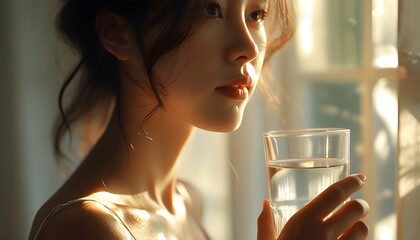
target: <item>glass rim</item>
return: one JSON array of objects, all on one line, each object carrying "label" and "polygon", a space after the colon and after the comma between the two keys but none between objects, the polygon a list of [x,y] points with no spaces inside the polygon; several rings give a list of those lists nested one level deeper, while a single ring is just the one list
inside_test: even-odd
[{"label": "glass rim", "polygon": [[274,130],[263,133],[264,137],[279,137],[298,136],[313,136],[324,135],[341,134],[345,134],[350,133],[350,129],[344,128],[303,128],[301,129],[296,129]]}]

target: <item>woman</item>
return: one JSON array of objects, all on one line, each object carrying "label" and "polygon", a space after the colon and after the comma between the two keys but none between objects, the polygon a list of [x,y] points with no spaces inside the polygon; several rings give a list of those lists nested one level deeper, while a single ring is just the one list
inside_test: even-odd
[{"label": "woman", "polygon": [[[80,52],[81,60],[63,86],[60,95],[60,107],[63,119],[58,126],[56,134],[56,152],[62,156],[60,145],[62,139],[72,126],[83,127],[92,120],[106,119],[103,131],[97,131],[91,148],[82,163],[60,189],[42,206],[34,220],[30,239],[209,239],[199,220],[200,214],[198,194],[187,184],[177,180],[175,174],[181,153],[196,127],[211,131],[224,132],[232,131],[239,127],[245,107],[254,92],[266,60],[292,36],[293,30],[291,6],[287,0],[222,0],[218,1],[134,0],[66,0],[58,18],[59,28],[71,45]],[[365,239],[368,228],[359,220],[367,213],[368,207],[363,201],[351,201],[329,219],[322,221],[326,215],[363,185],[364,175],[347,177],[327,190],[293,217],[278,239],[337,239],[341,234],[343,239]],[[269,207],[266,201],[258,223],[258,239],[275,239]],[[67,85],[80,73],[80,80],[76,93],[69,102],[65,102]]]}]

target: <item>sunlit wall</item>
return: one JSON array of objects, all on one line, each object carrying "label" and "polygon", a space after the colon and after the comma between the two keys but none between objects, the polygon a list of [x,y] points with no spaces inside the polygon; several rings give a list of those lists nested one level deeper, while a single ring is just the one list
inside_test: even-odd
[{"label": "sunlit wall", "polygon": [[420,1],[416,0],[400,0],[400,13],[398,48],[399,50],[399,133],[399,163],[398,174],[399,188],[398,195],[399,199],[398,210],[398,239],[410,240],[419,238],[420,234],[419,221],[420,223],[420,207],[419,209],[420,196],[420,96],[419,92],[420,88],[420,29],[418,25],[418,9],[420,9]]}]

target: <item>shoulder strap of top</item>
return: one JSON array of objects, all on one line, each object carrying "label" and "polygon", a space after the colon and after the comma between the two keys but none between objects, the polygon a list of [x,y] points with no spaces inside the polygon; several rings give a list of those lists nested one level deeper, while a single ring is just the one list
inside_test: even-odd
[{"label": "shoulder strap of top", "polygon": [[99,204],[106,208],[112,215],[116,217],[116,218],[126,229],[132,237],[133,239],[137,239],[136,238],[125,223],[124,222],[112,208],[101,202],[95,199],[85,198],[81,198],[77,199],[71,200],[65,203],[60,204],[53,208],[44,219],[35,235],[34,240],[36,240],[40,239],[42,233],[45,228],[51,219],[59,212],[68,206],[69,206],[76,203],[89,201],[87,202],[94,202]]}]

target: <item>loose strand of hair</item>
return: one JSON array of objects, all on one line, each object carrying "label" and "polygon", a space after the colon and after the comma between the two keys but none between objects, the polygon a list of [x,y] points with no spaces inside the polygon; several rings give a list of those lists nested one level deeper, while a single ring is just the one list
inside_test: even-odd
[{"label": "loose strand of hair", "polygon": [[70,126],[71,125],[71,121],[67,118],[65,109],[64,104],[64,96],[70,84],[74,80],[76,75],[80,70],[84,62],[83,56],[71,72],[64,82],[60,90],[58,98],[59,112],[61,120],[60,119],[56,129],[54,145],[54,149],[57,155],[57,157],[62,158],[66,158],[66,153],[65,155],[60,145],[62,137],[64,136],[65,132],[69,133],[70,140],[72,138]]}]

